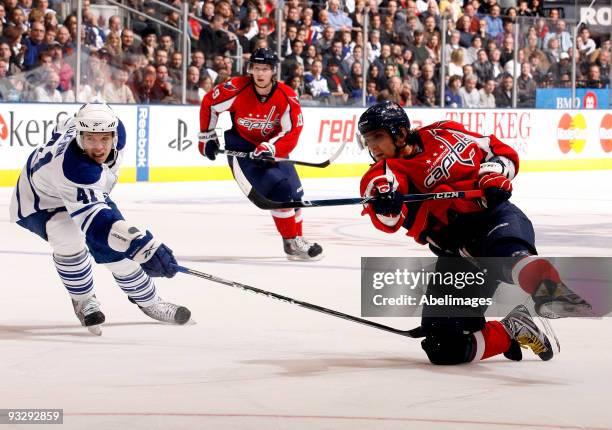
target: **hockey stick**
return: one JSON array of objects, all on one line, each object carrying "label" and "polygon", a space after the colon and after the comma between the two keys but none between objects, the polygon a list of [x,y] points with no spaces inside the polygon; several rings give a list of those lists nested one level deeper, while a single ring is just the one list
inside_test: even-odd
[{"label": "hockey stick", "polygon": [[210,281],[241,289],[250,292],[263,295],[269,298],[279,300],[288,303],[297,305],[301,307],[354,322],[391,333],[407,337],[414,338],[425,337],[420,326],[410,330],[401,330],[371,321],[337,311],[313,304],[295,299],[247,285],[217,277],[213,275],[201,272],[178,265],[176,265],[179,272],[206,279]]},{"label": "hockey stick", "polygon": [[[329,159],[319,163],[308,162],[304,161],[294,160],[286,158],[272,157],[264,157],[259,159],[265,161],[269,161],[289,163],[291,164],[311,167],[318,168],[324,168],[328,166],[339,157],[342,152],[348,141],[344,140],[338,149]],[[240,158],[249,158],[252,154],[249,152],[235,151],[224,149],[218,149],[217,153]]]},{"label": "hockey stick", "polygon": [[[338,206],[346,205],[365,204],[375,199],[373,196],[367,197],[348,198],[313,200],[306,200],[286,202],[277,202],[268,199],[255,190],[245,177],[236,177],[238,184],[249,200],[259,208],[266,210],[296,208],[315,207]],[[419,194],[407,194],[402,196],[402,202],[418,202],[430,200],[451,199],[476,199],[483,196],[482,190],[469,190],[467,191],[461,191]]]}]

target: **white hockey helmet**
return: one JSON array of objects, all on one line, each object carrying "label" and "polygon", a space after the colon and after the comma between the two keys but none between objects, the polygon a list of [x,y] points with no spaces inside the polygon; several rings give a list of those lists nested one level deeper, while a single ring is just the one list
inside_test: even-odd
[{"label": "white hockey helmet", "polygon": [[75,116],[76,129],[77,133],[77,143],[81,149],[84,149],[82,140],[83,132],[91,132],[96,133],[109,132],[113,132],[113,149],[117,149],[118,138],[118,134],[117,130],[119,121],[113,110],[105,103],[87,103],[81,107]]}]

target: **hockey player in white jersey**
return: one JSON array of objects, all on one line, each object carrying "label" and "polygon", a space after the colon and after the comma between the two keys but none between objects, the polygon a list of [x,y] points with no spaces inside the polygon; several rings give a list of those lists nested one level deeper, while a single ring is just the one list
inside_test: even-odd
[{"label": "hockey player in white jersey", "polygon": [[58,273],[71,298],[78,320],[94,334],[101,334],[100,326],[106,319],[95,296],[90,255],[100,264],[104,264],[112,273],[118,285],[148,317],[167,323],[184,324],[191,318],[188,308],[164,301],[157,295],[155,285],[151,277],[173,277],[176,273],[176,260],[168,247],[155,239],[149,231],[143,232],[126,221],[108,196],[118,179],[118,172],[126,142],[125,127],[107,104],[92,104],[83,105],[75,116],[57,125],[48,144],[34,149],[21,173],[10,206],[11,221],[37,234],[49,243],[53,250],[53,260]]}]

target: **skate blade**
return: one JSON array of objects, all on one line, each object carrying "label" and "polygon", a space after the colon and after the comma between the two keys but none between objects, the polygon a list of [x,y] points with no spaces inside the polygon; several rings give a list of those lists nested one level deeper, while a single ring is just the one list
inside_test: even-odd
[{"label": "skate blade", "polygon": [[536,313],[543,318],[552,319],[556,319],[574,317],[596,317],[590,305],[573,305],[565,303],[555,302],[542,304],[536,311]]},{"label": "skate blade", "polygon": [[91,326],[88,326],[86,327],[88,331],[92,334],[97,336],[101,336],[102,334],[101,326],[99,325],[95,325]]},{"label": "skate blade", "polygon": [[324,256],[323,254],[320,254],[314,257],[302,257],[294,255],[287,254],[286,256],[289,261],[293,261],[308,262],[320,261]]}]

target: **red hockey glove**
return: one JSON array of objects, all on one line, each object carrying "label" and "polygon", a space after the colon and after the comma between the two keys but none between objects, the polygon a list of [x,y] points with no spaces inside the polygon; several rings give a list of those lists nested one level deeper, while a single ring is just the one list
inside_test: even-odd
[{"label": "red hockey glove", "polygon": [[486,207],[491,208],[495,207],[501,203],[508,200],[511,196],[512,192],[512,185],[510,179],[499,173],[487,173],[481,177],[478,184],[480,189],[484,192],[485,198],[483,201]]},{"label": "red hockey glove", "polygon": [[259,159],[272,158],[275,156],[275,146],[267,142],[262,142],[264,143],[259,144],[251,154],[251,158],[255,159]]},{"label": "red hockey glove", "polygon": [[386,216],[396,216],[400,214],[404,203],[402,200],[402,195],[398,191],[394,191],[392,184],[390,184],[386,178],[383,177],[378,179],[374,183],[374,188],[372,192],[374,199],[371,203],[372,208],[375,213]]},{"label": "red hockey glove", "polygon": [[215,130],[208,130],[210,131],[200,132],[198,136],[199,140],[198,148],[200,153],[205,156],[211,160],[216,160],[216,155],[220,147],[217,135]]}]

